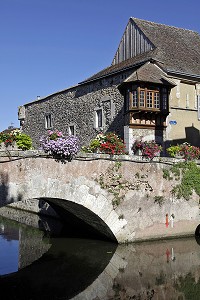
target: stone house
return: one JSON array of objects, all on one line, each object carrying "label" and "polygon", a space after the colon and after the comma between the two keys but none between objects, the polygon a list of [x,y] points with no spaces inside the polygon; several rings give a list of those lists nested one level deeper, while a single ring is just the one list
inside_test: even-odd
[{"label": "stone house", "polygon": [[200,35],[193,31],[155,23],[134,18],[130,18],[111,65],[77,85],[25,104],[19,108],[18,116],[23,131],[31,136],[36,146],[40,137],[49,129],[58,129],[67,134],[73,134],[79,136],[82,144],[87,145],[91,139],[95,137],[98,132],[114,131],[125,140],[127,148],[131,154],[131,147],[135,139],[153,140],[164,145],[180,143],[187,141],[196,146],[200,146],[199,132],[200,128]]}]

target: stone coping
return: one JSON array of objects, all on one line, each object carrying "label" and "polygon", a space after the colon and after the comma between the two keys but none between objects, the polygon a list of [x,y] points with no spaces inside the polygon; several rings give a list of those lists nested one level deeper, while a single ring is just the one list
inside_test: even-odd
[{"label": "stone coping", "polygon": [[[74,160],[82,160],[86,161],[97,160],[103,160],[124,161],[129,161],[147,163],[166,163],[171,164],[184,161],[185,160],[181,158],[161,157],[155,157],[151,160],[148,159],[141,156],[133,155],[113,155],[107,154],[93,153],[89,153],[79,152],[74,158]],[[42,150],[25,150],[27,151],[19,150],[1,150],[0,148],[0,160],[1,158],[5,158],[7,157],[10,161],[18,159],[32,158],[41,157],[45,158],[54,159],[54,158],[46,153]],[[197,164],[200,164],[200,160],[195,160]]]}]

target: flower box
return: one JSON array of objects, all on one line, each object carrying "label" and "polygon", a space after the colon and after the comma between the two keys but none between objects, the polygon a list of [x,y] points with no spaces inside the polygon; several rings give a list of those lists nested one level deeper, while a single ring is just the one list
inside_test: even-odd
[{"label": "flower box", "polygon": [[162,146],[158,145],[155,141],[140,141],[136,140],[133,145],[132,148],[134,154],[137,155],[142,155],[142,156],[147,158],[152,159],[156,156],[160,156],[160,152],[162,151]]}]

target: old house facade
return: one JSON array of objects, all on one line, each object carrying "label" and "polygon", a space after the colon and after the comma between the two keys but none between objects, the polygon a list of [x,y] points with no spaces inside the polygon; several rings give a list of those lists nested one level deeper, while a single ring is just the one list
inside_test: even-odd
[{"label": "old house facade", "polygon": [[95,137],[98,132],[114,131],[125,140],[127,149],[131,154],[131,147],[135,139],[154,140],[165,145],[173,143],[189,142],[194,145],[200,146],[199,132],[200,126],[200,35],[196,32],[142,20],[135,18],[130,18],[112,63],[110,66],[77,85],[55,93],[19,107],[19,119],[23,130],[33,138],[34,144],[38,144],[39,138],[49,129],[58,129],[67,134],[74,134],[79,136],[82,145],[87,145],[91,139]]}]

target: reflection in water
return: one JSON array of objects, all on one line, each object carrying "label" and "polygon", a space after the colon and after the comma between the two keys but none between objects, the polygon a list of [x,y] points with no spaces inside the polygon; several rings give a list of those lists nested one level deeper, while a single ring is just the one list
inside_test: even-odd
[{"label": "reflection in water", "polygon": [[184,238],[186,239],[160,241],[158,242],[149,242],[118,247],[112,259],[115,259],[115,255],[119,255],[126,262],[126,266],[122,268],[118,265],[119,272],[114,279],[112,288],[107,293],[106,299],[154,299],[158,300],[165,299],[186,299],[191,300],[196,299],[200,300],[200,249],[194,238]]},{"label": "reflection in water", "polygon": [[[18,299],[22,300],[35,299],[70,299],[84,290],[94,282],[97,277],[102,273],[108,264],[117,246],[116,244],[101,241],[76,238],[52,237],[44,232],[31,227],[18,225],[19,235],[19,268],[18,272],[13,273],[6,275],[0,277],[0,283],[1,293],[6,295],[6,299]],[[13,221],[7,221],[3,218],[1,223],[4,222],[4,228],[13,228],[17,224]],[[6,260],[9,261],[9,256]]]},{"label": "reflection in water", "polygon": [[[0,223],[0,275],[8,274],[14,272],[18,271],[18,263],[19,243],[19,230],[15,228],[4,226],[4,223]],[[9,260],[8,262],[8,258],[9,256]]]},{"label": "reflection in water", "polygon": [[4,240],[17,241],[19,236],[19,244],[18,271],[13,273],[0,276],[0,283],[1,293],[7,295],[5,299],[36,300],[50,299],[97,300],[109,300],[113,299],[120,300],[131,300],[129,299],[142,300],[182,299],[195,300],[200,299],[200,247],[194,238],[189,238],[151,242],[145,242],[136,244],[124,245],[117,245],[103,241],[68,237],[53,237],[46,233],[29,226],[19,225],[15,222],[2,219],[0,229],[1,233],[7,233],[7,238],[4,234]]}]

